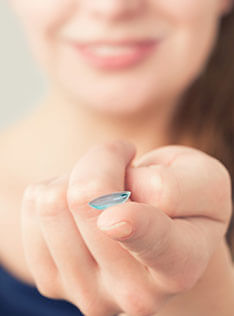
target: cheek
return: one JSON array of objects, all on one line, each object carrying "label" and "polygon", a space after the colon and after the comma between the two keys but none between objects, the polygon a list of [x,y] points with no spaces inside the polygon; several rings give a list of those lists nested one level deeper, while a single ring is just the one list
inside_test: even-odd
[{"label": "cheek", "polygon": [[217,12],[220,0],[164,0],[151,0],[157,8],[159,10],[165,15],[166,15],[172,20],[178,23],[178,24],[183,23],[188,23],[199,19],[203,20],[207,15],[211,15]]},{"label": "cheek", "polygon": [[60,26],[69,14],[74,3],[74,0],[42,0],[38,1],[24,0],[10,0],[13,8],[16,14],[20,19],[22,23],[33,53],[38,60],[44,64],[48,56],[51,46],[53,42],[54,35],[58,30]]},{"label": "cheek", "polygon": [[16,13],[20,18],[22,22],[26,27],[27,31],[35,28],[38,32],[45,31],[54,27],[62,20],[67,12],[71,6],[73,2],[72,0],[42,0],[38,1],[24,0],[11,0],[12,5]]},{"label": "cheek", "polygon": [[[168,41],[168,46],[166,50],[168,54],[168,60],[170,55],[175,64],[180,64],[181,68],[184,68],[185,72],[190,73],[190,79],[196,73],[198,74],[202,69],[207,60],[215,42],[219,24],[220,6],[220,0],[151,0],[155,3],[155,7],[161,15],[165,17],[171,26],[171,36]],[[179,70],[174,67],[173,69]]]}]

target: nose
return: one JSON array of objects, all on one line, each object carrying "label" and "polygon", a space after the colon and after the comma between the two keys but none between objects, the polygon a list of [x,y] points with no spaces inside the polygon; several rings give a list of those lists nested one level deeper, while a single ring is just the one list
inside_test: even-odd
[{"label": "nose", "polygon": [[89,12],[90,13],[98,17],[103,17],[111,19],[115,19],[122,18],[122,17],[135,15],[140,12],[142,12],[142,7],[144,0],[83,0],[83,4]]}]

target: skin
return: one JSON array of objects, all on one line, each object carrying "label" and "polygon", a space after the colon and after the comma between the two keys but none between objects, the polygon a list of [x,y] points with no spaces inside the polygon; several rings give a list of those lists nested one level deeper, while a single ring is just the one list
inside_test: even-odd
[{"label": "skin", "polygon": [[[215,159],[197,150],[181,146],[165,146],[147,154],[137,167],[128,166],[135,154],[135,146],[121,141],[116,141],[92,147],[76,164],[71,174],[32,185],[26,188],[22,205],[22,224],[23,240],[26,258],[32,274],[41,293],[52,298],[65,298],[80,308],[85,315],[114,315],[124,311],[129,315],[151,315],[159,312],[172,297],[193,288],[204,272],[212,255],[224,236],[231,213],[231,182],[227,170]],[[125,189],[132,191],[132,198],[127,203],[110,207],[105,211],[95,210],[87,204],[93,197]],[[125,226],[109,227],[120,222],[126,223],[131,232],[124,230]]]},{"label": "skin", "polygon": [[[224,0],[170,1],[153,0],[111,1],[71,0],[41,1],[36,5],[26,0],[11,0],[12,6],[21,19],[34,55],[47,74],[49,84],[48,95],[29,116],[2,133],[0,141],[1,148],[7,148],[1,158],[2,179],[1,184],[1,205],[13,211],[6,214],[2,211],[1,216],[6,224],[14,223],[14,232],[10,236],[8,228],[1,229],[0,253],[2,262],[17,275],[28,282],[35,284],[43,295],[53,298],[64,298],[76,305],[86,315],[104,316],[124,313],[131,316],[156,314],[161,316],[206,315],[212,311],[212,315],[230,315],[234,308],[231,295],[234,289],[231,263],[224,237],[231,215],[231,183],[229,173],[219,161],[198,150],[186,146],[168,144],[167,133],[170,127],[170,120],[181,96],[190,83],[201,73],[212,49],[218,30],[220,17],[230,9],[231,1]],[[84,63],[70,45],[70,39],[105,37],[117,35],[153,35],[162,36],[162,42],[157,51],[142,65],[119,73],[98,71]],[[132,191],[131,199],[127,203],[109,208],[101,212],[90,208],[86,203],[94,197],[124,189]],[[120,237],[116,229],[111,232],[102,229],[103,225],[127,220],[134,232],[128,237]],[[15,250],[19,255],[19,262],[15,263]],[[6,184],[13,189],[10,193],[6,189]],[[220,284],[218,289],[212,284]]]}]

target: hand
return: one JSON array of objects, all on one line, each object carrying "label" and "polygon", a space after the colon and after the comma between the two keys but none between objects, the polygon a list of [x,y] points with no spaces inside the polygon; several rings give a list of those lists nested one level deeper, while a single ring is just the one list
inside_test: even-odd
[{"label": "hand", "polygon": [[[112,316],[122,312],[136,316],[148,316],[158,312],[171,297],[193,287],[202,275],[214,251],[225,235],[231,215],[231,184],[229,172],[218,160],[198,150],[189,147],[172,145],[159,148],[144,155],[135,166],[130,165],[137,151],[134,145],[127,142],[117,141],[92,147],[77,163],[70,174],[29,185],[25,190],[22,203],[22,235],[26,259],[30,270],[40,293],[48,297],[66,299],[75,305],[87,316]],[[98,196],[128,189],[132,194],[126,203],[113,206],[101,211],[88,206],[88,202]],[[132,233],[125,235],[117,228],[108,231],[105,227],[118,222],[127,222],[132,229]]]}]

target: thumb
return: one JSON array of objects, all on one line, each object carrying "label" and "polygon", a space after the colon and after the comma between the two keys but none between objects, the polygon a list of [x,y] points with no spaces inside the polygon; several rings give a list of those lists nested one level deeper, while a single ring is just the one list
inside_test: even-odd
[{"label": "thumb", "polygon": [[[208,262],[208,253],[205,248],[206,244],[197,225],[192,222],[181,219],[172,220],[165,212],[148,204],[129,201],[127,203],[110,207],[99,215],[97,225],[100,229],[111,238],[118,241],[122,247],[128,250],[130,254],[143,264],[147,266],[153,277],[157,280],[157,284],[165,291],[173,293],[191,288],[196,282],[204,271]],[[124,231],[119,222],[126,222],[132,231],[128,229]],[[117,227],[112,226],[117,223]],[[206,229],[208,224],[206,223]]]}]

